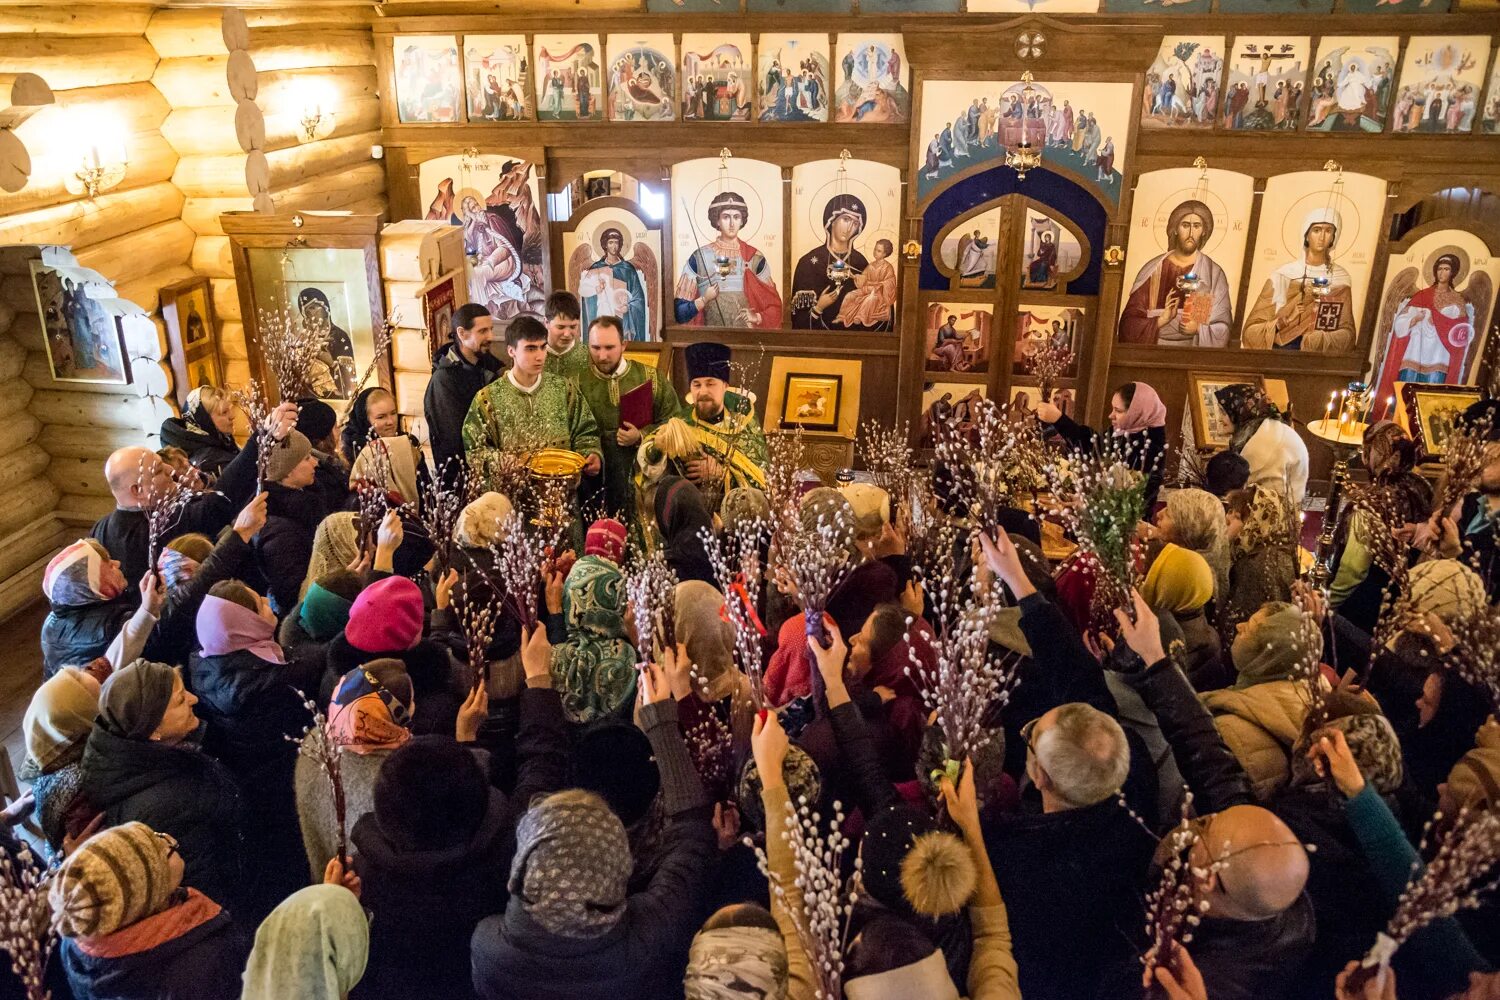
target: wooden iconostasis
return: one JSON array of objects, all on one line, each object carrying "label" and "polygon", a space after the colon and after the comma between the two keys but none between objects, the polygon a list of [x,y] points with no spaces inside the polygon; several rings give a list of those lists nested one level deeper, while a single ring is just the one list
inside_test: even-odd
[{"label": "wooden iconostasis", "polygon": [[[1076,352],[1062,401],[1079,419],[1101,422],[1111,386],[1138,379],[1157,386],[1179,426],[1191,373],[1282,378],[1299,417],[1319,416],[1330,391],[1364,375],[1386,387],[1420,369],[1428,378],[1474,383],[1494,370],[1493,302],[1500,279],[1500,99],[1494,55],[1500,16],[1491,8],[1370,14],[1346,0],[1331,14],[1270,0],[1287,14],[1132,9],[1117,13],[743,14],[601,14],[587,19],[532,16],[395,17],[375,24],[391,217],[443,219],[465,226],[472,300],[488,302],[502,319],[539,309],[548,289],[567,287],[583,296],[586,314],[617,313],[642,354],[709,336],[729,342],[758,380],[760,399],[784,400],[770,374],[857,362],[860,417],[917,421],[932,399],[976,394],[1035,401],[1026,355],[1038,343],[1068,344]],[[1006,162],[1026,142],[1039,156],[1024,176]]]}]

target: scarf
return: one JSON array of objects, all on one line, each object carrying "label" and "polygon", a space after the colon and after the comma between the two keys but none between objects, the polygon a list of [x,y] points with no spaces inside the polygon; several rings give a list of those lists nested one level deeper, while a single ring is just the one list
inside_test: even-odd
[{"label": "scarf", "polygon": [[1171,491],[1165,498],[1165,506],[1172,523],[1172,534],[1177,544],[1197,552],[1207,561],[1214,575],[1216,599],[1227,593],[1230,556],[1225,513],[1223,503],[1211,493],[1203,489],[1189,488]]},{"label": "scarf", "polygon": [[730,695],[736,687],[738,671],[734,659],[734,630],[727,617],[724,596],[711,584],[695,580],[678,584],[675,590],[675,622],[678,641],[682,643],[694,668],[694,674],[699,683],[694,686],[706,702],[714,702]]},{"label": "scarf", "polygon": [[1280,413],[1261,387],[1247,383],[1235,383],[1215,390],[1215,399],[1233,426],[1228,449],[1239,454],[1266,418],[1280,419]]},{"label": "scarf", "polygon": [[[374,483],[377,476],[385,481],[377,484],[385,491],[398,493],[403,503],[415,503],[420,499],[417,470],[417,452],[409,437],[401,433],[392,437],[371,441],[362,448],[352,465],[350,474],[351,480],[366,480]],[[389,471],[380,468],[383,459],[374,452],[378,448]]]},{"label": "scarf", "polygon": [[697,580],[714,583],[716,576],[706,554],[700,531],[712,531],[712,516],[699,490],[688,480],[674,476],[665,476],[657,486],[654,505],[657,524],[662,535],[667,561],[680,581]]},{"label": "scarf", "polygon": [[243,978],[243,1000],[280,1000],[289,996],[303,1000],[344,1000],[364,975],[369,952],[369,923],[357,897],[343,887],[323,884],[303,888],[280,903],[259,927]]},{"label": "scarf", "polygon": [[1409,576],[1409,596],[1413,603],[1413,612],[1418,615],[1432,613],[1447,624],[1463,620],[1485,609],[1488,603],[1484,582],[1473,570],[1457,559],[1440,559],[1420,563],[1411,568]]},{"label": "scarf", "polygon": [[302,589],[304,594],[312,583],[330,571],[344,569],[354,562],[358,554],[357,516],[354,512],[340,511],[329,515],[318,524],[315,534],[312,552]]},{"label": "scarf", "polygon": [[517,906],[546,931],[565,939],[597,938],[616,926],[625,914],[627,882],[633,866],[629,841],[620,819],[596,796],[573,793],[552,794],[528,809],[516,827],[516,848],[508,881],[512,906]]},{"label": "scarf", "polygon": [[513,508],[509,499],[500,493],[491,491],[483,494],[463,508],[454,527],[454,540],[463,547],[473,549],[487,548],[490,544],[504,540],[502,525],[512,512]]},{"label": "scarf", "polygon": [[179,679],[177,671],[170,665],[139,659],[111,674],[101,689],[97,725],[106,731],[124,739],[144,741],[150,738],[169,707]]},{"label": "scarf", "polygon": [[1295,539],[1288,537],[1290,528],[1283,500],[1269,488],[1252,487],[1253,493],[1249,512],[1236,539],[1236,546],[1241,552],[1252,553],[1266,547],[1289,546],[1295,543]]},{"label": "scarf", "polygon": [[354,603],[314,582],[308,586],[298,613],[298,621],[309,637],[318,642],[326,642],[345,629]]},{"label": "scarf", "polygon": [[336,738],[345,750],[359,754],[396,749],[410,740],[411,706],[402,702],[393,691],[381,684],[373,674],[361,666],[346,673],[339,683],[329,705],[328,722]]},{"label": "scarf", "polygon": [[198,561],[183,553],[169,547],[163,547],[160,552],[157,567],[165,580],[170,596],[177,596],[182,587],[191,581],[201,565]]},{"label": "scarf", "polygon": [[786,997],[789,972],[785,941],[778,933],[762,927],[733,926],[701,931],[693,938],[684,979],[686,1000],[782,1000]]},{"label": "scarf", "polygon": [[201,400],[201,385],[189,392],[184,409],[187,418],[183,421],[184,429],[192,435],[205,437],[218,447],[237,452],[239,448],[232,435],[225,434],[218,429],[213,420],[212,415]]},{"label": "scarf", "polygon": [[635,696],[637,652],[627,639],[624,617],[626,595],[623,573],[610,561],[598,556],[586,556],[576,561],[564,584],[563,613],[568,640],[552,649],[551,671],[569,721],[586,723],[621,712]]},{"label": "scarf", "polygon": [[105,562],[111,557],[99,542],[93,539],[80,539],[63,549],[51,559],[44,572],[43,591],[53,606],[83,606],[112,600],[120,595],[122,589],[112,583],[107,585],[102,579]]},{"label": "scarf", "polygon": [[43,683],[33,696],[24,716],[22,726],[27,754],[41,772],[46,772],[73,748],[83,744],[92,730],[99,706],[100,684],[93,676],[75,667],[67,666]]},{"label": "scarf", "polygon": [[1137,381],[1133,383],[1134,389],[1133,396],[1124,416],[1114,428],[1114,436],[1119,437],[1144,431],[1150,428],[1165,427],[1167,415],[1167,409],[1156,390],[1146,383]]},{"label": "scarf", "polygon": [[1313,740],[1329,730],[1339,730],[1344,734],[1348,747],[1362,774],[1381,796],[1393,795],[1403,785],[1404,771],[1402,747],[1392,725],[1384,715],[1372,710],[1368,713],[1344,716],[1332,720],[1320,729],[1310,734],[1305,734],[1295,743],[1290,756],[1292,787],[1304,787],[1324,783],[1328,780],[1318,775],[1308,755]]},{"label": "scarf", "polygon": [[1149,606],[1159,612],[1185,613],[1200,610],[1214,595],[1214,576],[1211,568],[1205,559],[1193,550],[1169,543],[1162,549],[1151,566],[1140,590],[1142,597]]},{"label": "scarf", "polygon": [[381,386],[372,386],[361,391],[346,411],[346,422],[341,434],[340,443],[344,460],[352,466],[358,456],[369,441],[371,430],[367,411],[369,397],[374,393],[382,390]]},{"label": "scarf", "polygon": [[219,916],[222,911],[221,906],[194,888],[182,889],[182,901],[110,934],[92,938],[78,938],[74,941],[80,951],[94,958],[105,959],[121,958],[146,952],[179,938]]},{"label": "scarf", "polygon": [[284,652],[274,639],[275,626],[256,613],[237,604],[208,594],[200,607],[196,619],[196,626],[202,653],[206,655],[220,655],[241,651],[247,651],[265,661],[276,664],[285,664]]},{"label": "scarf", "polygon": [[1296,670],[1304,651],[1302,641],[1302,612],[1296,606],[1282,602],[1271,602],[1264,607],[1271,612],[1257,624],[1249,624],[1231,643],[1231,657],[1238,675],[1234,689],[1241,690],[1263,683],[1290,678]]}]

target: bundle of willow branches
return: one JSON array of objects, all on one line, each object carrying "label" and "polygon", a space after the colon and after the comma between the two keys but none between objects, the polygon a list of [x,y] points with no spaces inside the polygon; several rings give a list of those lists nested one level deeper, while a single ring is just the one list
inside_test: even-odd
[{"label": "bundle of willow branches", "polygon": [[637,629],[638,657],[642,664],[652,660],[660,651],[676,649],[675,618],[675,591],[678,582],[662,551],[658,549],[646,556],[632,559],[626,569],[625,583]]}]

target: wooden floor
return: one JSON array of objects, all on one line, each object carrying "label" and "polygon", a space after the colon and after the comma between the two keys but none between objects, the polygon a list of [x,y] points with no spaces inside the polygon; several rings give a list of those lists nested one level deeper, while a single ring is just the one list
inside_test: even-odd
[{"label": "wooden floor", "polygon": [[32,696],[42,679],[42,661],[40,645],[40,631],[48,610],[46,603],[39,600],[37,604],[18,613],[0,624],[0,650],[10,651],[0,657],[0,728],[0,736],[13,769],[19,769],[25,755],[21,723]]}]

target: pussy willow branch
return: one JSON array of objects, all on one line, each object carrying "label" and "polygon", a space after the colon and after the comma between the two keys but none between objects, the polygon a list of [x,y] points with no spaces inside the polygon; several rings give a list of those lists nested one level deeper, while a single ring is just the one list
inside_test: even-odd
[{"label": "pussy willow branch", "polygon": [[297,744],[299,754],[309,759],[321,769],[329,785],[335,813],[337,856],[344,864],[348,861],[346,796],[341,769],[341,762],[344,749],[342,742],[334,733],[329,721],[311,699],[304,699],[304,705],[312,715],[312,720],[300,737],[286,736],[287,739]]},{"label": "pussy willow branch", "polygon": [[725,599],[725,615],[733,629],[736,659],[740,669],[749,680],[753,707],[758,711],[768,707],[764,690],[763,638],[766,632],[757,612],[763,590],[764,570],[761,558],[761,545],[770,532],[767,523],[757,518],[741,520],[726,531],[724,541],[708,528],[701,529],[700,536],[720,590]]},{"label": "pussy willow branch", "polygon": [[48,894],[52,873],[45,868],[24,841],[19,841],[15,856],[0,851],[0,948],[8,953],[12,970],[21,983],[29,1000],[48,1000],[50,993],[45,984],[48,960],[56,940]]},{"label": "pussy willow branch", "polygon": [[662,650],[675,649],[676,642],[675,621],[675,593],[677,579],[667,562],[663,551],[659,549],[645,556],[632,559],[627,568],[625,579],[626,590],[631,604],[637,631],[639,662],[649,662]]}]

